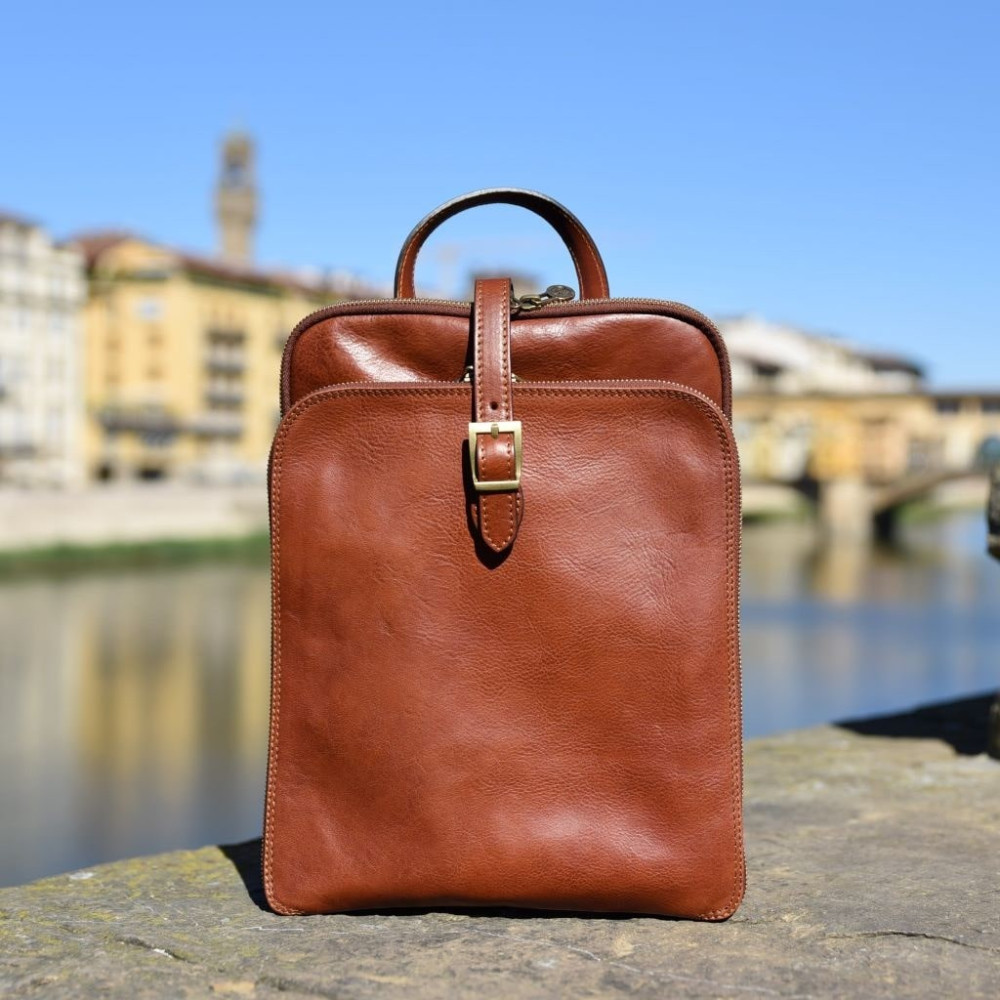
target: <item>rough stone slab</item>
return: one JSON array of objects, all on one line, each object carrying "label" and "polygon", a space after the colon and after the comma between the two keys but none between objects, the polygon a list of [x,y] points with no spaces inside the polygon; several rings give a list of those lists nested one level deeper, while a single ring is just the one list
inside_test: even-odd
[{"label": "rough stone slab", "polygon": [[284,918],[261,909],[258,842],[121,862],[0,891],[0,994],[12,997],[324,997],[347,998],[737,997],[996,998],[1000,993],[1000,764],[970,752],[984,729],[989,700],[983,697],[927,713],[847,727],[826,727],[752,742],[747,749],[746,810],[750,883],[745,905],[727,924],[705,924],[640,917],[590,917],[509,912],[429,912]]}]

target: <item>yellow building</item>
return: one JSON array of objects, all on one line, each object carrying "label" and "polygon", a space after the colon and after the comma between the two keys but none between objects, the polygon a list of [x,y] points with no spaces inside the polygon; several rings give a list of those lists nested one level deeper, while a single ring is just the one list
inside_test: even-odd
[{"label": "yellow building", "polygon": [[959,474],[982,468],[1000,458],[1000,389],[932,391],[925,384],[922,366],[909,358],[868,351],[840,338],[814,334],[749,315],[719,321],[732,364],[734,399],[734,430],[739,444],[744,480],[751,482],[828,482],[850,478],[880,485],[936,474]]},{"label": "yellow building", "polygon": [[754,393],[737,396],[734,402],[734,429],[739,445],[744,479],[751,482],[793,482],[809,479],[821,482],[852,477],[880,485],[903,481],[908,477],[981,471],[1000,458],[1000,390],[951,392],[919,392],[845,395],[815,394],[800,396]]},{"label": "yellow building", "polygon": [[278,419],[278,380],[281,352],[288,333],[304,315],[340,298],[333,288],[238,264],[196,257],[125,234],[102,234],[77,240],[86,257],[90,292],[84,313],[86,353],[86,462],[89,473],[97,478],[182,476],[220,481],[260,475]]},{"label": "yellow building", "polygon": [[100,233],[81,236],[75,241],[85,258],[90,293],[84,311],[86,431],[85,460],[88,475],[98,478],[157,478],[177,476],[216,482],[237,481],[262,475],[278,417],[278,382],[281,353],[288,333],[304,315],[345,297],[371,297],[372,291],[254,267],[251,261],[258,210],[254,143],[249,136],[236,132],[223,140],[215,202],[220,254],[215,258],[193,255],[125,233]]}]

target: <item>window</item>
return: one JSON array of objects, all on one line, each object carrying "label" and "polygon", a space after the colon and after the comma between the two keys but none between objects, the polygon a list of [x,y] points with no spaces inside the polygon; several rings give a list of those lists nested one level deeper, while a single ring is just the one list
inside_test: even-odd
[{"label": "window", "polygon": [[956,397],[938,397],[935,401],[935,408],[937,413],[942,414],[954,414],[959,412],[960,408],[960,400]]},{"label": "window", "polygon": [[162,300],[150,297],[146,297],[138,300],[135,307],[136,315],[140,318],[147,321],[155,321],[161,319],[164,311]]},{"label": "window", "polygon": [[12,442],[15,446],[25,446],[30,440],[29,426],[30,426],[27,413],[22,406],[17,405],[12,410],[10,423]]},{"label": "window", "polygon": [[0,358],[0,375],[4,384],[9,387],[12,384],[23,380],[27,374],[27,361],[25,357],[18,355],[9,355],[5,358]]},{"label": "window", "polygon": [[65,427],[65,418],[63,409],[60,407],[49,407],[46,414],[46,438],[49,443],[53,444],[57,444],[61,442],[64,435]]}]

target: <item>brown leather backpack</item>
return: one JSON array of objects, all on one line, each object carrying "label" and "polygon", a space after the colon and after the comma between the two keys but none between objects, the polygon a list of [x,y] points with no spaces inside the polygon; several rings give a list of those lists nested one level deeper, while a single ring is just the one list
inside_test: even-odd
[{"label": "brown leather backpack", "polygon": [[[609,298],[605,268],[590,236],[566,208],[537,193],[503,189],[468,194],[432,212],[407,238],[397,266],[395,299],[340,303],[303,319],[286,343],[281,386],[283,418],[274,440],[270,470],[273,595],[272,699],[263,878],[270,906],[287,914],[392,907],[489,905],[649,913],[722,920],[734,912],[744,892],[738,608],[740,492],[726,353],[715,326],[701,314],[673,302]],[[439,223],[467,208],[497,201],[529,208],[555,226],[574,258],[581,301],[563,286],[515,300],[508,279],[479,280],[472,303],[415,299],[413,268],[419,248]]]}]

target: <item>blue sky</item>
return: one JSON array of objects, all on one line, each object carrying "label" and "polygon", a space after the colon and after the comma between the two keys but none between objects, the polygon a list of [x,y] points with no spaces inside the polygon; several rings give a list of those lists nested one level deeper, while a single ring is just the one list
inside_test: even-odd
[{"label": "blue sky", "polygon": [[[1000,6],[982,3],[738,3],[570,2],[317,4],[289,1],[279,4],[17,4],[4,8],[0,88],[0,206],[36,217],[61,237],[84,228],[125,226],[166,242],[208,251],[214,243],[210,198],[220,134],[238,124],[257,136],[263,200],[259,255],[264,262],[350,269],[380,283],[390,278],[401,239],[426,210],[462,191],[496,184],[537,188],[566,202],[593,232],[606,258],[613,294],[678,298],[714,315],[753,312],[917,357],[938,385],[1000,385],[997,308],[1000,130]],[[431,285],[449,281],[440,264],[442,244],[458,249],[458,269],[503,265],[572,284],[571,268],[557,239],[527,213],[491,207],[449,224],[429,245],[417,275]]]}]

